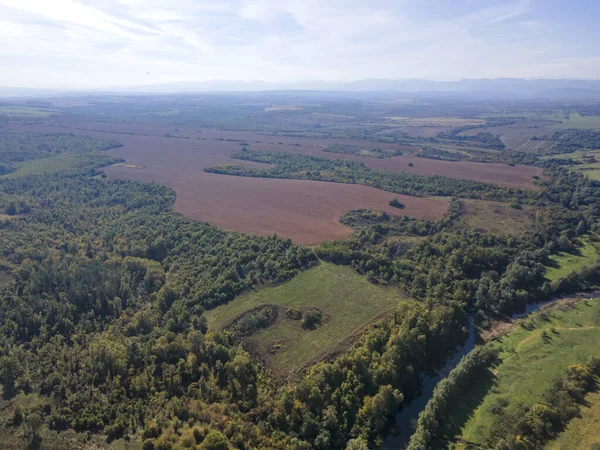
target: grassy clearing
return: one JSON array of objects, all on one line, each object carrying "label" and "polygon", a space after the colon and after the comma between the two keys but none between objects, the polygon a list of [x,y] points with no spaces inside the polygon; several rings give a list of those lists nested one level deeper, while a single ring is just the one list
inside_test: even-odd
[{"label": "grassy clearing", "polygon": [[581,173],[590,179],[600,181],[600,161],[595,163],[590,163],[577,165],[571,167],[571,170],[577,171]]},{"label": "grassy clearing", "polygon": [[22,117],[41,118],[48,117],[53,114],[58,113],[58,110],[52,109],[42,108],[23,106],[0,106],[0,115],[12,116],[17,117]]},{"label": "grassy clearing", "polygon": [[[266,304],[274,304],[280,307],[278,318],[273,325],[245,339],[264,357],[267,364],[280,379],[297,373],[312,362],[329,354],[345,348],[356,334],[367,325],[383,315],[391,313],[403,297],[398,290],[372,285],[366,278],[356,274],[352,269],[327,263],[322,264],[300,274],[290,281],[275,287],[267,287],[248,294],[207,313],[209,328],[223,328],[234,317],[259,305]],[[322,311],[325,319],[322,325],[313,330],[303,330],[299,321],[286,318],[285,310],[290,307],[300,308],[314,306]]]},{"label": "grassy clearing", "polygon": [[553,116],[554,120],[559,120],[561,121],[552,127],[558,129],[569,129],[571,128],[582,129],[596,130],[600,129],[600,116],[582,116],[578,113],[574,114],[570,114],[567,119],[567,117],[559,116]]},{"label": "grassy clearing", "polygon": [[542,159],[548,159],[552,158],[563,159],[570,159],[581,162],[580,164],[572,165],[565,165],[565,167],[572,171],[576,171],[581,173],[593,180],[600,181],[600,150],[586,150],[584,151],[578,151],[571,153],[544,156]]},{"label": "grassy clearing", "polygon": [[38,159],[34,160],[24,161],[15,172],[13,172],[0,178],[17,178],[30,175],[52,174],[53,173],[78,169],[83,169],[87,167],[98,166],[110,162],[113,158],[106,156],[91,154],[82,155],[69,153],[64,153],[48,158]]},{"label": "grassy clearing", "polygon": [[550,257],[555,265],[554,267],[547,267],[546,274],[546,278],[551,281],[555,281],[568,275],[573,272],[577,271],[595,264],[600,258],[600,243],[592,239],[592,237],[581,237],[574,253],[561,252]]},{"label": "grassy clearing", "polygon": [[464,223],[470,228],[479,229],[502,235],[516,235],[527,231],[533,228],[536,209],[535,207],[526,205],[519,209],[512,208],[508,204],[490,201],[465,199],[461,201],[465,209]]},{"label": "grassy clearing", "polygon": [[[544,310],[534,314],[497,342],[500,353],[500,363],[496,366],[491,380],[483,380],[472,388],[464,403],[477,405],[461,422],[459,417],[453,417],[449,419],[462,424],[459,438],[462,443],[454,448],[464,448],[464,442],[483,446],[496,416],[490,411],[502,401],[506,412],[518,411],[520,404],[531,404],[541,399],[543,393],[557,376],[563,375],[569,365],[584,362],[592,355],[600,356],[598,341],[600,337],[600,298],[576,302],[560,302],[551,310]],[[587,447],[568,447],[572,448],[589,448]]]}]

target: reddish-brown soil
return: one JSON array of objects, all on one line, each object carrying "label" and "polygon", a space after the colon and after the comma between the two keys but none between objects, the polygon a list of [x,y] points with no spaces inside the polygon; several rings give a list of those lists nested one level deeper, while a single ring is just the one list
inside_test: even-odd
[{"label": "reddish-brown soil", "polygon": [[[126,159],[128,164],[115,165],[104,169],[108,175],[115,178],[157,182],[173,188],[177,193],[175,209],[189,217],[228,229],[266,235],[276,234],[291,238],[295,243],[311,245],[327,240],[347,237],[352,231],[339,222],[340,216],[353,209],[366,209],[385,210],[392,214],[435,220],[444,215],[448,205],[445,199],[421,198],[399,195],[364,186],[310,181],[249,178],[204,173],[204,167],[237,162],[229,158],[231,154],[240,150],[239,143],[229,141],[170,138],[159,136],[167,133],[178,134],[172,125],[168,129],[152,125],[116,124],[115,125],[99,124],[63,124],[59,126],[35,125],[22,127],[33,131],[50,132],[67,132],[120,141],[124,147],[108,150],[108,154]],[[395,197],[406,205],[402,211],[389,206],[389,201]],[[88,131],[91,129],[113,130],[118,132]],[[139,135],[123,134],[135,131]]]},{"label": "reddish-brown soil", "polygon": [[[417,147],[392,143],[382,143],[350,139],[330,139],[282,136],[259,132],[237,131],[227,131],[211,129],[201,129],[187,125],[177,125],[165,123],[153,123],[145,124],[88,122],[90,123],[68,124],[69,128],[76,127],[82,130],[105,130],[120,133],[134,132],[151,136],[163,136],[167,134],[189,137],[189,140],[202,141],[211,146],[215,143],[225,144],[230,153],[241,150],[240,141],[248,142],[250,149],[257,150],[290,152],[322,157],[346,159],[362,162],[368,166],[377,169],[405,172],[428,176],[437,175],[461,179],[497,184],[511,188],[534,189],[533,176],[541,177],[542,169],[530,166],[509,166],[505,164],[493,164],[464,161],[454,162],[421,158],[414,156]],[[378,148],[399,149],[405,153],[401,156],[384,159],[323,152],[321,149],[332,143],[358,146],[369,149]],[[111,136],[111,138],[118,139],[119,133]],[[109,133],[103,133],[107,138]],[[412,163],[413,167],[408,166]]]}]

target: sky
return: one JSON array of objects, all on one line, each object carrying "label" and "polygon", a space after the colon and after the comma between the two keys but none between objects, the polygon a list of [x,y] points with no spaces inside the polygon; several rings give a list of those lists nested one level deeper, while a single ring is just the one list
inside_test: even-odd
[{"label": "sky", "polygon": [[271,82],[348,81],[367,79],[414,79],[453,80],[465,78],[565,78],[588,79],[600,78],[600,0],[584,0],[280,0],[0,0],[0,86],[50,88],[105,88],[209,80],[259,80]]}]

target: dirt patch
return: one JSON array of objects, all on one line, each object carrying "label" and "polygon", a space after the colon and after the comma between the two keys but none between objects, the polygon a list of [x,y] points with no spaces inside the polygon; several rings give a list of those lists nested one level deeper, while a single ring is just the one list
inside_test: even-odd
[{"label": "dirt patch", "polygon": [[27,216],[23,214],[15,215],[0,214],[0,221],[10,220],[14,220],[26,217]]},{"label": "dirt patch", "polygon": [[135,164],[122,163],[118,163],[114,165],[116,166],[129,168],[136,169],[143,169],[144,167],[145,166],[133,165]]},{"label": "dirt patch", "polygon": [[[348,237],[353,231],[339,222],[339,218],[350,210],[359,209],[384,210],[390,214],[433,220],[441,218],[448,208],[446,199],[421,198],[399,195],[364,186],[313,181],[246,178],[205,173],[203,168],[223,164],[239,164],[229,156],[240,151],[243,142],[250,142],[249,133],[229,134],[229,140],[221,140],[222,132],[198,130],[171,125],[147,124],[64,123],[59,126],[33,125],[18,128],[44,132],[66,132],[119,141],[124,147],[108,150],[106,154],[127,160],[126,164],[113,165],[104,170],[112,178],[158,182],[176,190],[175,210],[193,219],[204,221],[226,229],[264,235],[276,234],[291,239],[297,244],[314,245],[326,240]],[[407,207],[401,211],[388,205],[395,196]],[[277,142],[278,137],[253,134],[254,138]],[[194,137],[189,139],[176,139],[165,137],[167,133]],[[249,166],[262,166],[257,163],[243,162]],[[313,150],[325,155],[316,145]],[[250,148],[260,148],[254,142]],[[298,148],[290,144],[289,148]]]}]

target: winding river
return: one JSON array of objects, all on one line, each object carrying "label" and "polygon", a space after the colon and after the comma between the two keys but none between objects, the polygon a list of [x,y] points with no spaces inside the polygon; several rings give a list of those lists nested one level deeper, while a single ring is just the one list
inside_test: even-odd
[{"label": "winding river", "polygon": [[[421,393],[415,397],[409,406],[404,408],[396,415],[395,424],[396,428],[400,430],[400,434],[388,435],[380,449],[383,450],[391,450],[404,449],[408,444],[416,426],[419,414],[425,407],[432,395],[437,383],[447,376],[458,364],[463,356],[469,353],[475,346],[475,337],[472,321],[470,321],[468,338],[463,345],[456,349],[454,356],[446,362],[445,366],[436,374],[432,376],[424,375],[422,379]],[[600,296],[600,291],[593,291],[586,293],[569,295],[553,298],[549,300],[537,303],[528,304],[524,311],[512,314],[511,319],[517,319],[527,316],[541,307],[553,301],[565,298],[577,297],[578,298],[590,298]]]}]

